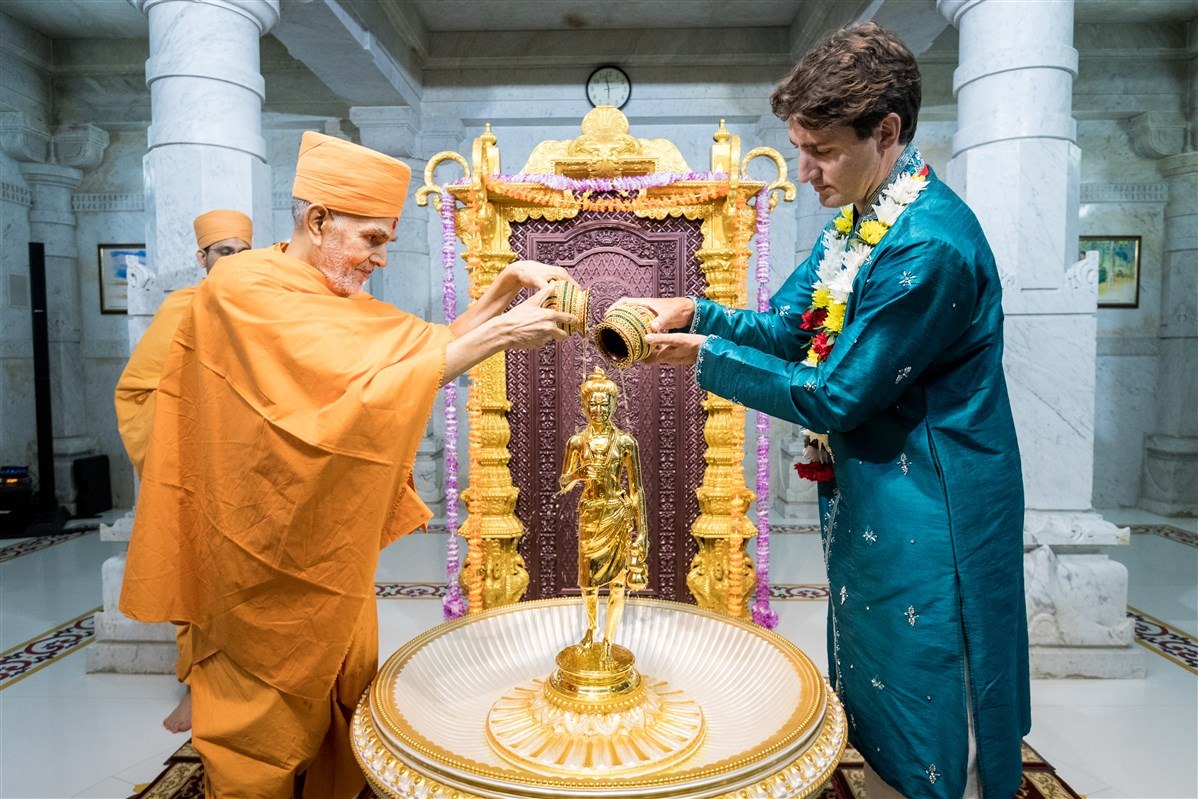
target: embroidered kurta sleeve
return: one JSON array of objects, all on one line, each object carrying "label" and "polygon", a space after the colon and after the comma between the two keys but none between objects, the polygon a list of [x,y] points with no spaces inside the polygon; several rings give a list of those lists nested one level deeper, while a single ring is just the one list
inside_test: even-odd
[{"label": "embroidered kurta sleeve", "polygon": [[837,340],[828,360],[816,368],[801,365],[798,357],[782,358],[722,337],[711,337],[702,347],[696,372],[700,387],[744,405],[799,424],[819,433],[850,430],[893,403],[945,348],[952,344],[970,324],[977,300],[975,277],[958,252],[943,241],[925,241],[905,244],[883,255],[855,289],[861,293],[850,320]]},{"label": "embroidered kurta sleeve", "polygon": [[802,314],[810,304],[812,286],[816,279],[818,263],[824,249],[821,243],[807,260],[795,270],[771,300],[771,311],[767,312],[731,308],[707,299],[696,299],[695,316],[689,332],[719,337],[787,360],[802,360],[814,332],[801,329]]}]

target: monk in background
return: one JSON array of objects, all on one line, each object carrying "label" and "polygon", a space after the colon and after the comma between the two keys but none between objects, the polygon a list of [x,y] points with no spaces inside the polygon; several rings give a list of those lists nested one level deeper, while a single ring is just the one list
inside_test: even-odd
[{"label": "monk in background", "polygon": [[[121,599],[121,611],[138,621],[190,623],[193,742],[204,763],[208,797],[350,799],[366,786],[350,748],[349,723],[356,703],[377,670],[378,634],[373,581],[380,549],[428,521],[432,514],[415,493],[411,476],[414,457],[441,386],[502,349],[538,347],[567,335],[560,329],[572,316],[539,307],[564,270],[531,262],[515,262],[450,326],[427,323],[361,291],[372,271],[384,267],[411,176],[407,165],[364,147],[313,132],[304,133],[292,192],[294,228],[291,242],[224,258],[199,287],[174,336],[161,380]],[[538,290],[531,299],[503,312],[522,288]]]},{"label": "monk in background", "polygon": [[[169,348],[180,321],[196,292],[198,284],[176,290],[163,301],[146,331],[134,349],[115,389],[115,403],[119,433],[138,477],[142,474],[156,403],[156,395]],[[237,210],[212,210],[197,217],[193,224],[197,244],[196,261],[208,274],[220,258],[250,249],[252,240],[252,223],[249,217]],[[190,641],[185,624],[177,628],[176,635],[181,654],[176,667],[177,677],[185,684],[184,694],[177,706],[162,722],[170,732],[182,732],[191,728],[191,711],[190,694],[186,687]]]}]

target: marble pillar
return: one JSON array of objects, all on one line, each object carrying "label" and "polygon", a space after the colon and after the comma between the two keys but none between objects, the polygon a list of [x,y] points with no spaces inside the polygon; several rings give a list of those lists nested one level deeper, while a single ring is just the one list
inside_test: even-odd
[{"label": "marble pillar", "polygon": [[74,459],[98,453],[97,442],[85,430],[82,352],[82,323],[79,291],[80,269],[76,244],[76,218],[71,204],[74,191],[80,184],[86,170],[99,165],[109,141],[108,133],[92,125],[59,126],[52,132],[19,112],[8,112],[0,124],[4,148],[15,160],[31,194],[32,204],[29,213],[30,240],[45,244],[45,262],[55,483],[57,504],[75,512],[75,490],[70,469]]},{"label": "marble pillar", "polygon": [[[772,423],[781,430],[777,441],[778,455],[775,467],[779,482],[774,505],[774,521],[779,530],[792,529],[796,526],[802,526],[809,532],[815,532],[819,523],[818,500],[816,484],[798,477],[793,465],[802,458],[804,445],[799,426],[776,420]],[[788,266],[788,272],[793,270],[810,256],[823,230],[836,211],[822,206],[816,193],[809,184],[798,183],[795,173],[797,169],[797,158],[793,157],[795,151],[788,139],[776,147],[787,156],[797,188],[797,197],[790,213],[794,216],[793,256]]]},{"label": "marble pillar", "polygon": [[[195,260],[194,217],[217,207],[242,211],[255,221],[255,245],[270,244],[271,212],[270,183],[260,119],[266,87],[260,71],[259,40],[279,19],[279,0],[131,0],[149,19],[150,55],[146,63],[146,83],[150,91],[152,120],[147,132],[148,151],[143,160],[148,268],[129,275],[129,341],[135,347],[167,293],[204,277]],[[172,673],[176,655],[172,625],[147,625],[123,617],[117,606],[126,558],[118,554],[103,565],[104,609],[96,615],[97,641],[88,651],[88,670],[151,673]],[[116,524],[100,528],[102,540],[128,541],[132,531],[132,512]]]},{"label": "marble pillar", "polygon": [[[406,202],[396,230],[396,240],[388,249],[388,266],[372,278],[368,290],[377,297],[421,318],[432,321],[442,319],[440,246],[431,249],[429,231],[434,226],[439,234],[440,220],[431,204],[422,208],[415,203],[415,191],[422,185],[429,154],[422,148],[419,112],[410,106],[380,106],[376,107],[350,107],[350,120],[358,127],[363,145],[392,156],[406,163],[412,169],[412,178]],[[433,525],[444,524],[444,483],[442,411],[439,402],[417,452],[413,475],[418,493],[434,513]]]},{"label": "marble pillar", "polygon": [[[1160,170],[1168,186],[1168,199],[1165,210],[1164,229],[1165,236],[1160,331],[1160,359],[1155,397],[1155,422],[1152,435],[1146,438],[1139,506],[1166,515],[1198,515],[1198,413],[1195,409],[1195,399],[1198,395],[1198,148],[1161,159]],[[1198,138],[1198,129],[1191,136]]]},{"label": "marble pillar", "polygon": [[1127,568],[1107,557],[1105,548],[1128,543],[1127,530],[1110,525],[1092,510],[1097,273],[1093,259],[1077,260],[1080,155],[1071,105],[1078,60],[1073,44],[1074,0],[938,0],[939,11],[959,29],[959,64],[953,78],[959,119],[946,179],[976,213],[994,251],[1004,291],[1007,375],[1022,457],[1026,505],[1025,572],[1033,675],[1123,677],[1143,672],[1140,654],[1133,645],[1133,628],[1123,612],[1127,594]]}]

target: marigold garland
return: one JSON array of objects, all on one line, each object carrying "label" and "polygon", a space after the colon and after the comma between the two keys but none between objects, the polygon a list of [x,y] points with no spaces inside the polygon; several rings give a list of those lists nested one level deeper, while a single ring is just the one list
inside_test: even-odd
[{"label": "marigold garland", "polygon": [[570,192],[504,182],[486,177],[484,184],[488,192],[517,200],[535,206],[603,213],[624,212],[665,211],[681,206],[701,205],[729,194],[729,184],[717,185],[691,191],[674,191],[666,195],[651,196],[642,192],[634,196],[613,196],[593,197],[589,193],[577,194]]}]

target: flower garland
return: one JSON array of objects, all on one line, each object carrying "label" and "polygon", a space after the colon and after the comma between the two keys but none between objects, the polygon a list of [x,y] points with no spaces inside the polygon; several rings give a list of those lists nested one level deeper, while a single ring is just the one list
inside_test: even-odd
[{"label": "flower garland", "polygon": [[[647,188],[669,185],[649,181],[633,195],[631,188],[621,191],[622,196],[591,197],[593,192],[618,191],[614,187],[609,189],[594,188],[595,184],[604,184],[598,179],[588,179],[584,181],[573,181],[563,178],[561,182],[581,184],[575,190],[525,186],[530,180],[501,181],[497,176],[484,178],[484,185],[488,191],[542,207],[565,208],[591,212],[616,212],[666,210],[682,205],[699,205],[727,195],[731,188],[725,183],[667,197],[651,197],[646,194]],[[684,175],[680,180],[698,179],[698,173],[667,173]],[[625,186],[638,178],[622,178]]]},{"label": "flower garland", "polygon": [[823,237],[825,250],[818,266],[818,277],[813,286],[812,300],[808,310],[803,314],[801,329],[816,332],[803,364],[812,368],[827,360],[838,336],[843,328],[848,301],[856,275],[872,253],[873,249],[891,228],[904,209],[912,203],[927,186],[928,167],[916,153],[915,171],[905,171],[883,190],[878,201],[853,235],[853,205],[846,205],[825,231]]},{"label": "flower garland", "polygon": [[[753,621],[769,629],[776,628],[779,614],[770,607],[769,565],[770,561],[770,444],[769,440],[770,416],[758,410],[755,415],[757,455],[756,486],[757,518],[757,583],[755,599],[751,610]],[[769,275],[770,271],[770,211],[768,190],[764,187],[756,197],[756,229],[757,251],[756,260],[757,306],[758,312],[768,312],[770,307]]]},{"label": "flower garland", "polygon": [[[853,205],[845,205],[823,234],[824,253],[819,263],[810,306],[802,316],[801,328],[815,333],[802,365],[814,368],[827,360],[844,325],[848,301],[856,276],[872,254],[874,248],[894,225],[900,215],[927,187],[929,170],[920,153],[912,148],[910,163],[877,195],[878,200],[864,216],[854,234]],[[793,465],[800,478],[816,482],[828,482],[834,478],[834,466],[827,436],[801,428],[805,444],[802,459]]]},{"label": "flower garland", "polygon": [[[443,615],[446,620],[458,618],[468,611],[466,600],[462,597],[459,583],[460,557],[458,538],[459,518],[458,504],[459,496],[458,424],[457,409],[458,394],[456,381],[450,381],[444,386],[445,422],[444,430],[445,448],[445,510],[447,537],[446,552],[446,594],[443,600]],[[443,292],[443,309],[447,326],[457,318],[456,273],[455,219],[456,204],[452,195],[446,190],[441,197]]]}]

